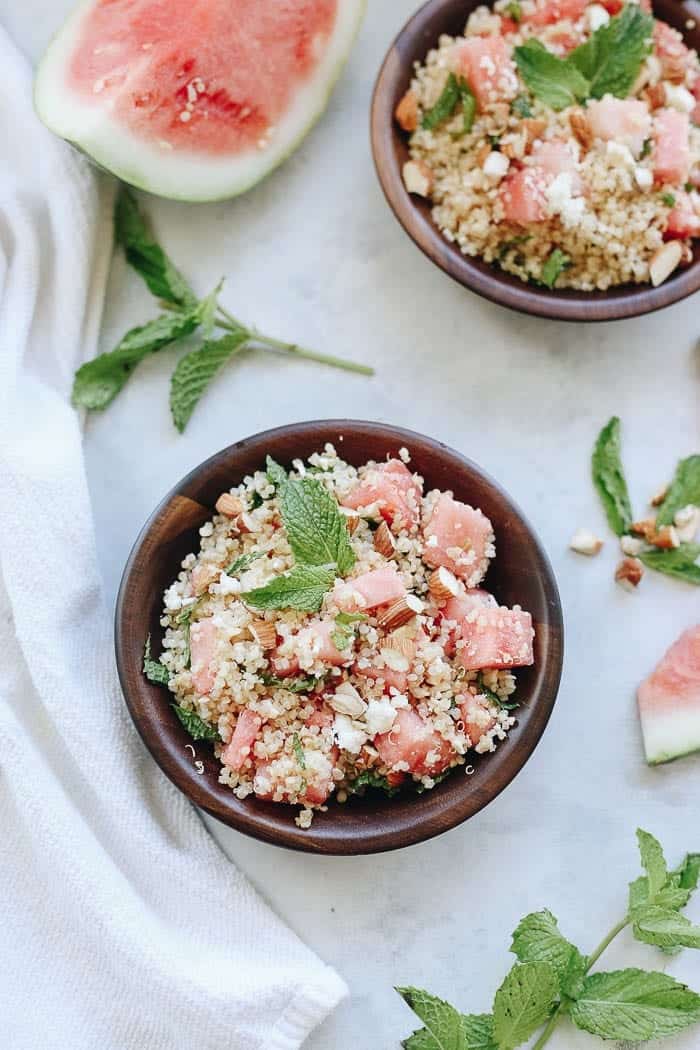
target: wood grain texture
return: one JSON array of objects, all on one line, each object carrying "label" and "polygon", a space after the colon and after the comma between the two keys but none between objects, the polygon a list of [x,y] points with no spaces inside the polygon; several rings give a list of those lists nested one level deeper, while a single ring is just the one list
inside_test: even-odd
[{"label": "wood grain texture", "polygon": [[[403,28],[387,54],[376,83],[371,110],[371,140],[376,169],[386,198],[400,224],[426,256],[456,281],[487,299],[512,309],[547,318],[574,321],[610,321],[642,315],[670,305],[696,292],[700,287],[700,242],[695,243],[693,262],[674,274],[658,288],[645,285],[625,285],[603,292],[557,291],[530,285],[478,259],[468,257],[445,239],[431,218],[429,202],[406,192],[401,175],[403,165],[408,158],[408,137],[394,121],[394,109],[410,84],[414,62],[423,60],[442,34],[457,35],[462,33],[470,12],[485,0],[429,0]],[[700,2],[696,0],[652,0],[655,15],[682,32],[688,45],[700,50]],[[696,23],[691,29],[685,26],[689,19]]]},{"label": "wood grain texture", "polygon": [[[549,562],[530,526],[508,496],[473,463],[446,446],[412,432],[377,423],[334,420],[289,425],[245,439],[215,455],[183,479],[154,512],[137,539],[124,571],[116,607],[116,656],[121,683],[131,715],[148,749],[169,778],[197,805],[230,826],[267,842],[304,851],[331,854],[373,853],[402,847],[442,833],[476,814],[508,785],[531,755],[549,720],[558,690],[562,666],[563,630],[559,595]],[[295,457],[305,458],[330,440],[352,465],[397,455],[401,445],[410,449],[412,468],[425,477],[426,488],[452,489],[457,498],[481,508],[494,525],[498,553],[485,583],[503,605],[520,604],[532,613],[536,631],[534,667],[519,670],[517,724],[495,754],[469,757],[476,772],[469,778],[459,768],[435,789],[420,796],[408,791],[389,801],[379,791],[341,805],[332,800],[327,813],[316,814],[311,830],[301,831],[293,822],[298,809],[248,798],[242,802],[218,782],[219,764],[210,745],[196,743],[196,759],[203,761],[204,772],[198,773],[188,744],[192,743],[171,709],[172,694],[148,682],[142,673],[143,645],[150,631],[155,655],[160,652],[162,629],[159,624],[163,590],[176,577],[185,554],[199,549],[198,527],[211,516],[217,496],[263,465],[267,453],[287,467]]]}]

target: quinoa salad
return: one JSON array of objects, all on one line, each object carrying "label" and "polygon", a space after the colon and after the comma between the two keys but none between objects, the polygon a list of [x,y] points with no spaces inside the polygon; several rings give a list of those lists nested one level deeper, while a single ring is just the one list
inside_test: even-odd
[{"label": "quinoa salad", "polygon": [[514,668],[534,663],[531,614],[518,607],[504,608],[481,584],[496,553],[493,526],[481,511],[455,499],[450,491],[424,491],[423,478],[411,471],[409,451],[401,449],[398,458],[354,468],[328,444],[305,463],[295,460],[289,473],[273,461],[217,500],[215,516],[200,528],[200,552],[189,554],[164,596],[162,655],[152,661],[148,644],[144,669],[149,678],[169,687],[179,719],[195,739],[211,739],[222,765],[220,779],[241,800],[248,796],[302,807],[295,820],[305,828],[333,794],[339,803],[375,787],[392,794],[405,786],[428,790],[457,766],[473,773],[468,754],[493,752],[514,723]]},{"label": "quinoa salad", "polygon": [[396,122],[410,135],[410,157],[402,171],[407,190],[431,201],[433,218],[443,235],[466,255],[477,256],[524,280],[551,287],[593,291],[627,283],[659,284],[693,259],[693,239],[700,234],[700,63],[679,32],[652,16],[647,1],[626,4],[621,0],[496,0],[494,7],[480,6],[469,16],[463,37],[443,36],[422,64],[417,62],[411,86],[396,108]]}]

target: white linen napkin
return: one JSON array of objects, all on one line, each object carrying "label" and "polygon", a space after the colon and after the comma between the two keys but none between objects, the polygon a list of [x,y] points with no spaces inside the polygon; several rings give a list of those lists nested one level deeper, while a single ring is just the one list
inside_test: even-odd
[{"label": "white linen napkin", "polygon": [[0,1043],[9,1050],[221,1050],[292,1050],[346,993],[343,981],[278,920],[216,846],[188,802],[167,781],[144,750],[128,718],[114,671],[111,622],[102,600],[77,416],[68,403],[72,373],[94,351],[111,248],[111,195],[77,154],[44,130],[31,109],[31,73],[0,27],[3,88],[0,98],[0,641],[2,656],[0,682]]}]

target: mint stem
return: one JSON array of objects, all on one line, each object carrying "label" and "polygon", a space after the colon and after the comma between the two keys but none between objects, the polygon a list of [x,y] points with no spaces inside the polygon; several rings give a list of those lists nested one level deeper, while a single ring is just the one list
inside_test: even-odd
[{"label": "mint stem", "polygon": [[[263,334],[253,329],[248,329],[250,333],[250,341],[270,350],[285,353],[347,371],[370,376],[374,374],[374,369],[368,366],[311,350],[293,343],[288,343]],[[242,328],[247,328],[223,307],[219,305],[218,309],[224,320],[217,319],[216,323],[219,328],[229,331],[238,331]]]},{"label": "mint stem", "polygon": [[[588,958],[587,966],[584,972],[589,973],[592,968],[612,942],[630,923],[629,915],[624,917],[606,936]],[[564,1004],[560,1002],[532,1050],[541,1050],[550,1040],[561,1019],[565,1010]]]}]

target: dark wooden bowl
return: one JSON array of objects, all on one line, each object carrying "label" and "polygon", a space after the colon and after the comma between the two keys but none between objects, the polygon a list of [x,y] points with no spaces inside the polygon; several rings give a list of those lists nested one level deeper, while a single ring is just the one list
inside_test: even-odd
[{"label": "dark wooden bowl", "polygon": [[[700,242],[696,242],[692,264],[674,274],[657,289],[647,285],[624,285],[605,292],[553,291],[528,284],[478,259],[465,256],[459,248],[446,240],[432,220],[429,202],[408,194],[402,182],[402,166],[408,158],[408,137],[393,120],[396,105],[411,84],[414,62],[423,60],[442,34],[457,35],[462,33],[470,12],[486,0],[429,0],[405,25],[390,48],[378,76],[371,107],[371,140],[376,169],[385,195],[397,219],[420,249],[436,264],[459,283],[490,300],[512,309],[543,317],[573,321],[607,321],[642,315],[670,305],[697,291],[700,286]],[[700,2],[696,0],[653,0],[654,14],[683,33],[687,45],[700,50]],[[688,20],[694,21],[694,28],[685,27]]]},{"label": "dark wooden bowl", "polygon": [[[207,460],[181,481],[159,505],[139,535],[125,568],[116,606],[116,656],[121,683],[130,713],[148,749],[169,778],[198,806],[230,826],[269,843],[316,853],[358,854],[384,851],[416,843],[451,828],[479,812],[509,784],[531,755],[548,722],[557,695],[562,665],[563,628],[559,595],[549,562],[533,531],[508,496],[473,463],[443,444],[406,430],[370,422],[335,420],[289,425],[242,440]],[[535,626],[535,666],[518,671],[518,723],[493,755],[469,757],[476,771],[470,778],[459,768],[436,788],[419,796],[409,790],[390,800],[377,791],[342,805],[332,801],[327,813],[316,813],[311,830],[300,830],[293,821],[299,809],[254,799],[238,800],[230,789],[218,784],[220,765],[209,744],[193,744],[171,709],[172,694],[148,682],[141,671],[146,635],[152,635],[154,653],[159,653],[162,630],[159,624],[163,590],[179,573],[181,559],[199,547],[198,528],[211,517],[217,496],[263,465],[268,453],[285,466],[322,448],[330,440],[344,458],[355,465],[396,455],[401,445],[410,449],[412,467],[425,477],[426,488],[452,489],[457,497],[482,509],[494,524],[498,553],[486,583],[503,605],[520,604],[532,613]],[[203,762],[203,772],[197,772],[196,761]]]}]

